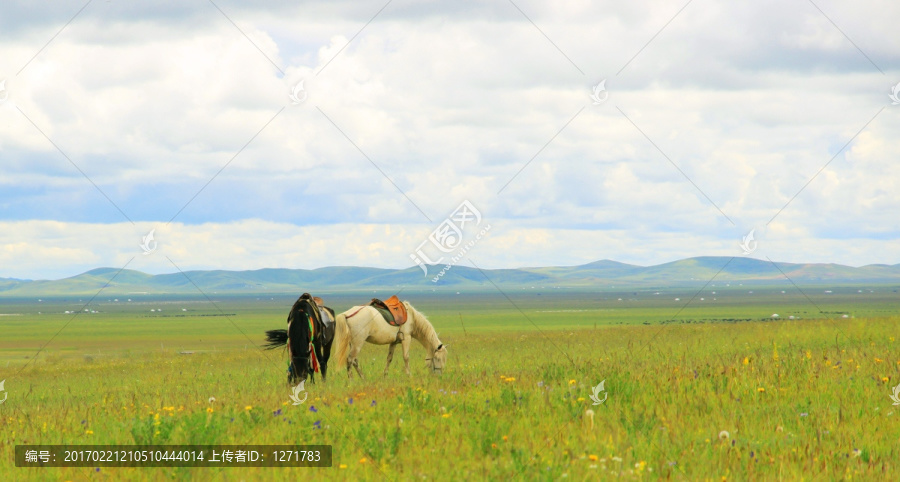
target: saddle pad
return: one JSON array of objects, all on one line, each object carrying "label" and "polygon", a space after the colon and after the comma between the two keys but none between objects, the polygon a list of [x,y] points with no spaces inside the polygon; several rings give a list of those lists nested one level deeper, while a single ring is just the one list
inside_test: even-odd
[{"label": "saddle pad", "polygon": [[394,318],[390,311],[378,306],[372,305],[381,315],[389,324],[396,326]]},{"label": "saddle pad", "polygon": [[333,323],[333,319],[329,314],[329,313],[324,306],[320,306],[319,308],[319,312],[322,320],[325,325],[327,325]]}]

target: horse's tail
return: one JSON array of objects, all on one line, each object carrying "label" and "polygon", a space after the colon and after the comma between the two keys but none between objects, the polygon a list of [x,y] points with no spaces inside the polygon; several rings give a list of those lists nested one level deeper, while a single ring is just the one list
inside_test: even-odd
[{"label": "horse's tail", "polygon": [[286,345],[288,340],[288,333],[286,329],[280,329],[278,330],[270,330],[266,332],[266,339],[267,343],[262,346],[266,349],[273,349],[281,347]]},{"label": "horse's tail", "polygon": [[346,316],[346,315],[342,313],[335,316],[335,325],[334,346],[337,350],[337,359],[341,366],[346,366],[347,362],[347,358],[350,346],[350,331]]}]

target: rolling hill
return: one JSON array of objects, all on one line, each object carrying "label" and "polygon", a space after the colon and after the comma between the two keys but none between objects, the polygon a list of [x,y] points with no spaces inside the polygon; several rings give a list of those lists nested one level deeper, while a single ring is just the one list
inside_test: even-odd
[{"label": "rolling hill", "polygon": [[648,267],[603,260],[578,266],[480,270],[465,266],[454,266],[436,282],[432,281],[443,266],[431,266],[426,277],[419,267],[400,269],[387,269],[360,267],[328,267],[310,270],[271,268],[247,271],[232,271],[218,270],[152,275],[137,271],[99,268],[68,278],[57,280],[27,280],[0,278],[0,296],[13,297],[32,296],[81,295],[95,293],[109,283],[103,291],[107,294],[149,293],[158,294],[174,293],[197,294],[199,290],[220,293],[292,293],[302,290],[336,289],[349,291],[399,287],[426,289],[485,289],[493,285],[511,287],[540,285],[593,289],[604,289],[614,285],[621,287],[658,287],[702,284],[714,278],[717,283],[740,282],[763,284],[790,281],[800,284],[823,284],[900,283],[900,265],[871,265],[858,267],[830,264],[773,263],[752,258],[696,257]]}]

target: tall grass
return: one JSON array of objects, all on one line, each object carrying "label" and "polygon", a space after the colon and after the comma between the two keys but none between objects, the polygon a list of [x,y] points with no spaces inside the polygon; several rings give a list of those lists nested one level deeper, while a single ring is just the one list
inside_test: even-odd
[{"label": "tall grass", "polygon": [[[9,399],[0,408],[0,480],[115,478],[137,480],[181,479],[294,480],[306,474],[329,480],[489,479],[542,480],[610,478],[700,480],[837,480],[841,479],[896,480],[900,449],[900,414],[889,399],[890,387],[900,383],[900,351],[896,342],[900,317],[850,319],[608,327],[546,331],[446,332],[452,354],[443,377],[427,373],[422,348],[413,346],[410,378],[395,361],[388,378],[381,377],[386,347],[365,346],[361,362],[366,379],[348,379],[335,363],[328,383],[305,384],[310,397],[299,407],[289,404],[281,353],[234,348],[179,356],[171,351],[139,350],[93,358],[42,359],[6,383]],[[328,469],[94,468],[25,469],[12,467],[15,444],[329,444],[334,446],[334,467]],[[606,379],[607,401],[595,407],[590,400],[591,387]]]}]

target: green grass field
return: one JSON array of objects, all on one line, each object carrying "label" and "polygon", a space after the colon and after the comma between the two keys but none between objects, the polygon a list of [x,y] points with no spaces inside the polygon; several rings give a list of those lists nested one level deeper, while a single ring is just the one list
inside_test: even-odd
[{"label": "green grass field", "polygon": [[[119,297],[119,301],[96,300],[83,312],[85,299],[0,300],[0,376],[9,398],[0,407],[0,480],[278,480],[312,476],[328,480],[498,480],[586,480],[602,478],[706,480],[896,480],[900,455],[900,414],[889,396],[900,380],[900,306],[895,286],[794,289],[782,287],[709,287],[700,294],[694,289],[588,293],[528,288],[506,296],[464,292],[401,294],[429,317],[451,352],[443,377],[427,373],[422,346],[413,343],[410,378],[402,372],[402,358],[396,355],[388,378],[381,377],[388,348],[367,344],[360,357],[366,380],[350,379],[334,362],[328,383],[307,384],[308,400],[298,407],[290,404],[283,351],[260,351],[264,330],[283,327],[293,296],[212,297],[215,306],[204,298]],[[335,458],[331,468],[15,468],[12,455],[16,444],[330,444]],[[325,294],[327,303],[341,311],[376,294]],[[592,406],[591,388],[604,380],[607,400]],[[37,349],[52,339],[35,359]]]}]

